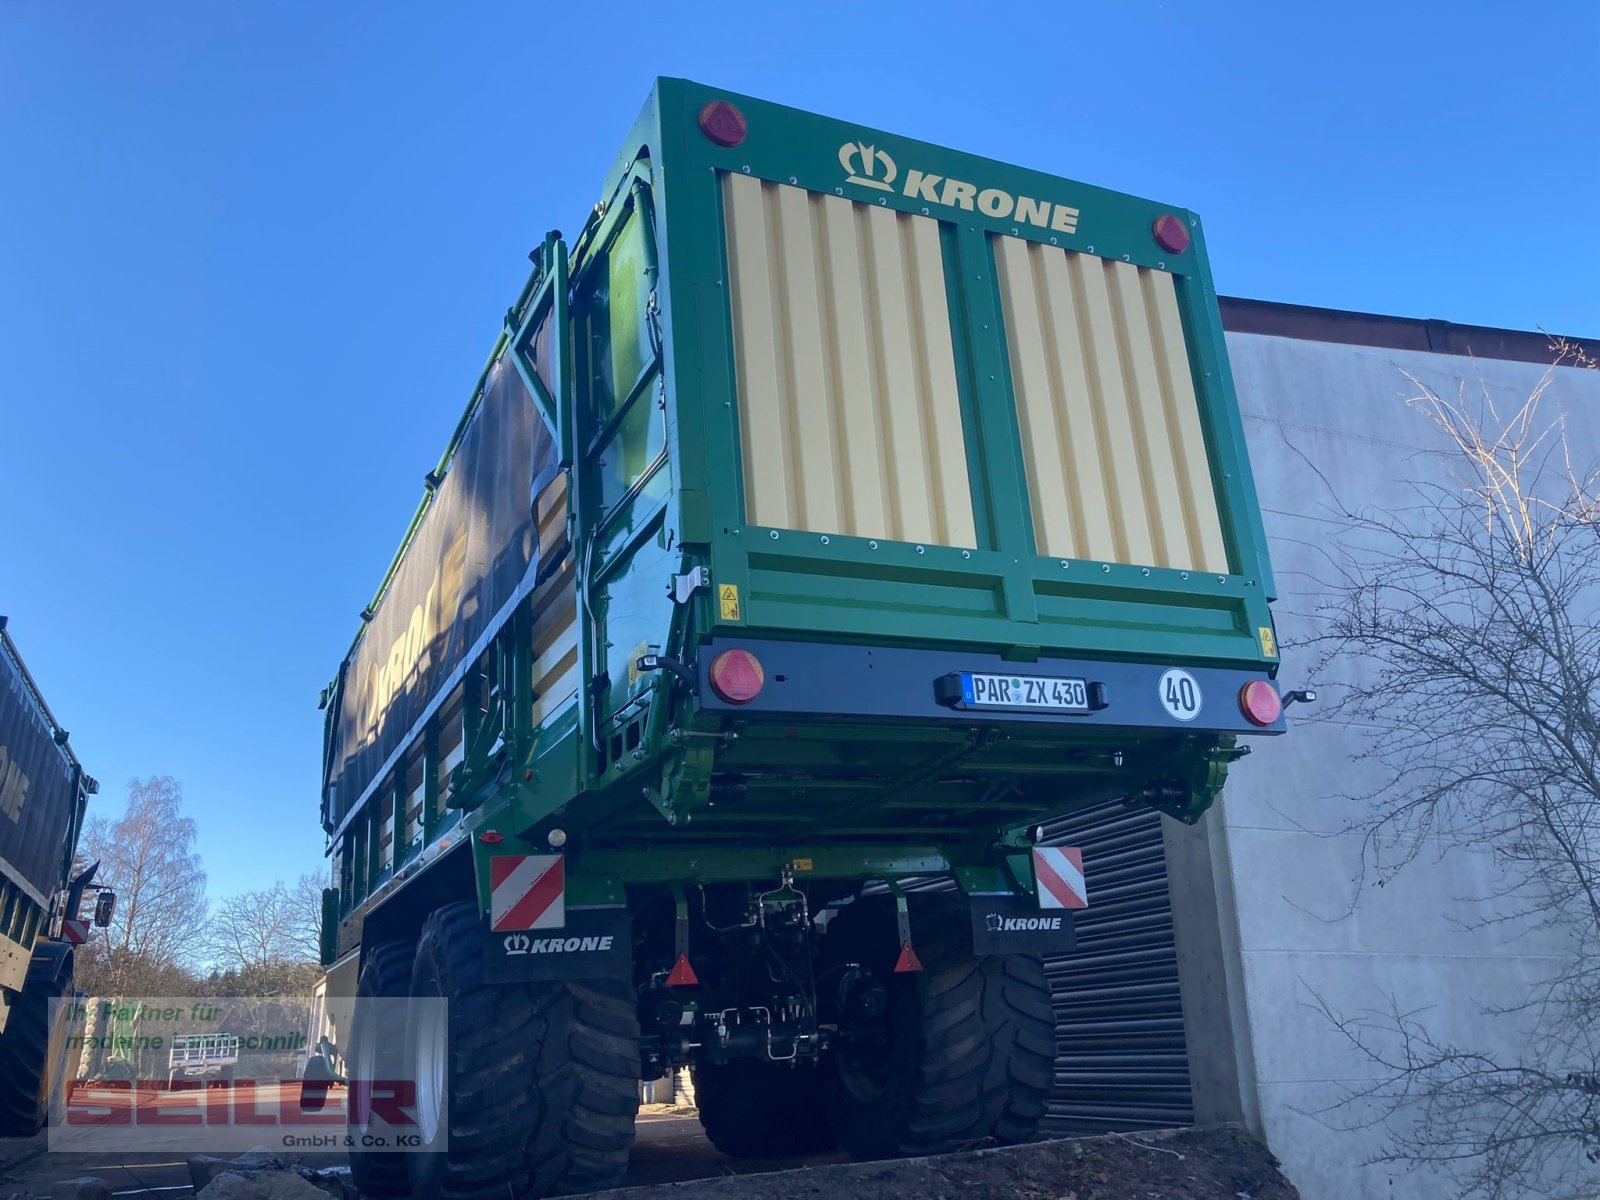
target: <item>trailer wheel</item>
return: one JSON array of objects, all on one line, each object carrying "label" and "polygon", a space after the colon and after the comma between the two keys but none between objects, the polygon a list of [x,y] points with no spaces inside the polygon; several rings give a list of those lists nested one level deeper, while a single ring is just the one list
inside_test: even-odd
[{"label": "trailer wheel", "polygon": [[836,1142],[825,1108],[821,1071],[814,1067],[783,1068],[767,1061],[738,1059],[725,1064],[696,1064],[692,1069],[699,1120],[708,1139],[720,1151],[731,1158],[773,1157],[810,1153],[832,1148]]},{"label": "trailer wheel", "polygon": [[325,1107],[329,1090],[334,1077],[326,1056],[321,1053],[309,1056],[301,1078],[299,1105],[302,1112],[320,1112]]},{"label": "trailer wheel", "polygon": [[827,1108],[840,1144],[859,1158],[935,1153],[983,1142],[1016,1143],[1034,1137],[1054,1078],[1055,1018],[1041,959],[1023,954],[976,956],[968,951],[967,908],[939,897],[929,897],[911,910],[914,943],[923,971],[893,974],[898,951],[892,906],[868,902],[851,906],[834,919],[827,935],[829,960],[858,962],[889,990],[889,1005],[878,1019],[843,1030],[838,1044],[827,1054]]},{"label": "trailer wheel", "polygon": [[[412,979],[413,998],[445,998],[448,1016],[440,1021],[415,1005],[406,1036],[417,1082],[421,1151],[407,1155],[414,1195],[459,1200],[601,1190],[616,1186],[627,1168],[639,1098],[640,1038],[633,986],[619,979],[507,984],[485,982],[483,920],[475,903],[464,902],[440,908],[424,923]],[[447,1104],[447,1119],[440,1119],[440,1095]]]},{"label": "trailer wheel", "polygon": [[[415,946],[404,941],[377,945],[365,953],[356,989],[356,1018],[351,1025],[349,1067],[351,1079],[359,1083],[406,1078],[403,1050],[404,1006],[397,1004],[361,1004],[366,1001],[407,997]],[[349,1154],[352,1180],[363,1195],[383,1200],[411,1195],[406,1163],[408,1153],[361,1148],[363,1126],[352,1113],[350,1127],[353,1141]]]},{"label": "trailer wheel", "polygon": [[72,955],[37,952],[31,960],[22,991],[13,1001],[4,1032],[0,1037],[0,1137],[31,1137],[43,1127],[49,1112],[52,1095],[65,1075],[69,1021],[64,1019],[51,1023],[51,1001],[63,999],[69,992],[72,975]]}]

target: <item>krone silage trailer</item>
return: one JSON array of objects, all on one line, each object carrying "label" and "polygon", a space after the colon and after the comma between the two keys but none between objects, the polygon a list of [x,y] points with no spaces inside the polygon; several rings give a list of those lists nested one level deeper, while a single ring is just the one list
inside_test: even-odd
[{"label": "krone silage trailer", "polygon": [[1041,819],[1115,796],[1193,822],[1214,799],[1245,735],[1283,733],[1268,561],[1198,218],[1188,211],[680,80],[660,79],[578,235],[546,234],[400,550],[328,692],[323,817],[334,865],[323,929],[330,995],[446,997],[449,1019],[356,1017],[334,1055],[354,1078],[389,1064],[415,1078],[422,1153],[401,1153],[355,1138],[354,1172],[368,1195],[483,1197],[608,1187],[626,1169],[640,1080],[690,1065],[705,1132],[728,1155],[786,1154],[836,1144],[859,1156],[912,1153],[1033,1136],[1053,1078],[1054,1023],[1040,955],[1071,949],[1073,912],[1094,897],[1095,865],[1070,848],[1036,845]]},{"label": "krone silage trailer", "polygon": [[[8,633],[6,617],[0,616],[0,1137],[28,1137],[39,1131],[64,1078],[70,1022],[52,1003],[73,998],[74,950],[89,937],[90,922],[77,918],[81,899],[93,876],[93,867],[71,878],[76,846],[83,826],[88,796],[98,791],[98,784],[83,770]],[[109,922],[113,898],[97,905],[97,913]]]}]

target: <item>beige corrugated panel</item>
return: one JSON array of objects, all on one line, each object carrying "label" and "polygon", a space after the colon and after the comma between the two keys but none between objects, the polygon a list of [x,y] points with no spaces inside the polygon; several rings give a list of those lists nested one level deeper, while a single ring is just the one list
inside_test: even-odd
[{"label": "beige corrugated panel", "polygon": [[1226,573],[1228,565],[1173,280],[1167,273],[1003,236],[994,240],[1038,551],[1042,554]]},{"label": "beige corrugated panel", "polygon": [[557,474],[542,490],[535,500],[534,511],[538,542],[538,557],[541,562],[550,560],[566,542],[567,492],[567,476],[564,471]]},{"label": "beige corrugated panel", "polygon": [[535,592],[533,599],[534,622],[533,641],[533,685],[535,697],[532,708],[532,724],[535,728],[561,708],[577,692],[577,603],[575,582],[576,574],[569,560]]},{"label": "beige corrugated panel", "polygon": [[[569,559],[537,588],[530,603],[534,617],[533,646],[533,689],[532,724],[535,729],[548,717],[560,709],[577,692],[577,622],[576,573]],[[548,560],[566,545],[566,506],[567,478],[564,472],[557,475],[535,499],[535,514],[541,560]]]},{"label": "beige corrugated panel", "polygon": [[725,176],[725,203],[747,518],[753,524],[959,546],[977,545],[937,221],[738,175]]}]

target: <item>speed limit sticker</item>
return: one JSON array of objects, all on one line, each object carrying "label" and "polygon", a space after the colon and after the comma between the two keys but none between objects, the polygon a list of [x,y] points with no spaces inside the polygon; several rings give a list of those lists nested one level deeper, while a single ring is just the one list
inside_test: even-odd
[{"label": "speed limit sticker", "polygon": [[1190,721],[1196,718],[1201,710],[1202,698],[1199,685],[1189,673],[1180,669],[1170,669],[1161,676],[1159,683],[1159,696],[1163,706],[1170,716],[1179,721]]}]

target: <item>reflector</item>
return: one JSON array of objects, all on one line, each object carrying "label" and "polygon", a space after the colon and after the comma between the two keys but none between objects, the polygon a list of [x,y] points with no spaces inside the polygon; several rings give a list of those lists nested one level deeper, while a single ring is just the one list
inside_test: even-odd
[{"label": "reflector", "polygon": [[741,649],[731,649],[721,653],[713,660],[709,672],[711,686],[718,696],[729,703],[744,704],[756,698],[764,685],[764,671],[758,659],[748,651]]},{"label": "reflector", "polygon": [[745,139],[748,129],[745,118],[739,109],[725,100],[714,100],[703,106],[698,115],[698,124],[707,138],[720,146],[733,147],[740,145]]},{"label": "reflector", "polygon": [[1173,253],[1181,253],[1188,248],[1190,241],[1189,231],[1183,220],[1173,214],[1163,214],[1153,224],[1153,234],[1156,241],[1165,249]]},{"label": "reflector", "polygon": [[1246,719],[1259,726],[1270,726],[1278,720],[1282,711],[1281,700],[1274,686],[1266,680],[1254,680],[1245,684],[1239,695],[1240,708]]}]

